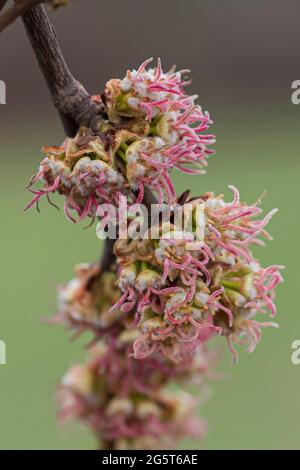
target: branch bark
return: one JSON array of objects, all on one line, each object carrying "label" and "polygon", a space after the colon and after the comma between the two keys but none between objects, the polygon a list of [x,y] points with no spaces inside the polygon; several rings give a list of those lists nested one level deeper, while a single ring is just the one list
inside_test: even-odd
[{"label": "branch bark", "polygon": [[[24,14],[30,8],[39,4],[43,4],[47,3],[51,4],[52,8],[55,9],[62,5],[66,5],[65,0],[14,0],[15,5],[10,8],[4,13],[0,17],[0,33],[16,19],[20,16]],[[7,2],[7,0],[0,0],[0,12]]]},{"label": "branch bark", "polygon": [[109,270],[110,268],[114,263],[116,259],[113,249],[115,241],[116,240],[107,238],[105,241],[102,256],[100,260],[101,272],[103,272]]},{"label": "branch bark", "polygon": [[[15,4],[5,11],[0,17],[0,33],[17,18],[22,15],[30,8],[41,3],[47,3],[51,0],[15,0]],[[3,8],[7,0],[0,0],[0,10]]]},{"label": "branch bark", "polygon": [[7,1],[8,0],[0,0],[0,11],[3,9]]},{"label": "branch bark", "polygon": [[23,15],[23,20],[27,34],[47,84],[55,106],[60,114],[66,132],[69,137],[73,137],[80,125],[84,125],[96,132],[99,126],[99,122],[103,119],[103,108],[99,103],[95,103],[87,91],[72,75],[66,63],[59,45],[55,31],[48,18],[44,6],[40,5],[30,9],[28,12]]}]

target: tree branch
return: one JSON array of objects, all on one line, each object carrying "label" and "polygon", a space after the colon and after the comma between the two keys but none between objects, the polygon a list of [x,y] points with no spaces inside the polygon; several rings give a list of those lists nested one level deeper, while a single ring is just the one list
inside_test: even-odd
[{"label": "tree branch", "polygon": [[[41,3],[47,3],[51,0],[15,0],[15,4],[5,11],[0,17],[0,33],[17,18],[22,15],[30,8]],[[7,0],[0,0],[0,10],[3,8]]]},{"label": "tree branch", "polygon": [[[55,9],[62,5],[66,5],[67,0],[14,0],[15,5],[10,8],[4,13],[0,17],[0,33],[16,19],[20,16],[24,14],[30,8],[39,4],[46,3],[51,4],[52,8]],[[7,2],[7,0],[0,0],[0,12]]]},{"label": "tree branch", "polygon": [[7,1],[8,0],[0,0],[0,12],[2,10],[5,5]]},{"label": "tree branch", "polygon": [[60,114],[66,131],[68,136],[73,137],[80,125],[85,125],[96,132],[99,126],[99,122],[103,119],[103,107],[98,103],[94,102],[86,90],[72,75],[66,63],[59,45],[55,31],[49,20],[44,7],[40,5],[30,9],[28,12],[23,15],[23,20],[27,34],[42,72],[46,81],[54,103]]},{"label": "tree branch", "polygon": [[100,260],[101,271],[103,272],[109,270],[109,269],[113,264],[114,263],[116,258],[113,250],[114,244],[116,240],[107,238],[105,241],[102,256]]}]

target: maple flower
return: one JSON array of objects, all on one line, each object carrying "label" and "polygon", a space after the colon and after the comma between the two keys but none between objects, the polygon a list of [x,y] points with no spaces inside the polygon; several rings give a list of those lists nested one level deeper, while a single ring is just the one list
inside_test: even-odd
[{"label": "maple flower", "polygon": [[278,328],[277,323],[268,320],[258,321],[269,312],[271,317],[276,316],[276,310],[274,302],[275,293],[275,289],[278,284],[282,282],[282,277],[279,271],[284,267],[275,265],[267,268],[262,268],[257,261],[247,264],[241,258],[233,265],[228,266],[224,265],[215,266],[213,276],[214,282],[221,286],[220,293],[221,302],[232,312],[233,318],[232,324],[229,327],[224,317],[224,313],[220,311],[215,314],[214,323],[222,328],[223,334],[227,339],[227,342],[233,358],[233,362],[236,362],[238,358],[237,353],[234,347],[234,343],[239,344],[246,345],[248,352],[252,352],[260,341],[262,328],[269,327]]},{"label": "maple flower", "polygon": [[[184,385],[191,381],[197,383],[204,395],[207,379],[214,377],[213,368],[217,354],[210,346],[212,338],[218,336],[227,342],[234,361],[237,357],[236,345],[243,345],[251,353],[261,339],[262,328],[278,326],[273,320],[276,314],[275,290],[282,281],[281,265],[261,266],[251,249],[271,238],[265,227],[276,212],[276,208],[263,217],[259,200],[251,205],[241,202],[238,190],[232,185],[233,199],[228,203],[222,194],[217,196],[211,192],[190,200],[188,190],[178,198],[171,177],[173,168],[188,174],[204,174],[216,139],[209,131],[212,120],[197,102],[198,96],[187,94],[186,87],[192,82],[187,78],[188,70],[176,71],[174,67],[164,73],[159,59],[155,67],[148,67],[152,59],[148,59],[136,70],[128,70],[124,79],[109,79],[102,94],[90,98],[98,105],[91,129],[81,127],[74,138],[67,138],[61,146],[43,147],[44,157],[28,188],[33,197],[27,208],[38,206],[44,195],[53,206],[51,195],[57,193],[64,199],[64,214],[73,223],[90,217],[92,223],[97,216],[102,223],[103,204],[107,203],[124,219],[127,229],[136,216],[133,206],[143,202],[147,207],[157,199],[160,208],[167,205],[170,215],[168,222],[160,218],[145,230],[145,237],[135,239],[130,233],[125,240],[121,235],[122,224],[114,224],[116,240],[113,253],[107,250],[104,257],[112,263],[81,264],[76,267],[74,279],[59,287],[58,312],[53,321],[63,324],[77,336],[89,330],[94,336],[88,347],[87,363],[74,365],[62,379],[58,393],[60,419],[75,418],[83,422],[94,434],[102,449],[170,448],[180,438],[201,436],[206,428],[205,422],[196,416],[196,402],[189,393],[182,391],[171,392],[169,386],[175,382]],[[191,226],[177,227],[177,209],[184,204],[189,210]],[[49,3],[54,7],[66,4],[67,0],[53,0]],[[125,195],[129,206],[125,209],[121,202]]]},{"label": "maple flower", "polygon": [[[84,423],[93,431],[101,446],[112,445],[114,449],[124,449],[155,448],[174,444],[174,440],[187,436],[200,437],[206,429],[206,425],[204,421],[195,416],[194,410],[196,403],[194,398],[186,392],[170,392],[155,382],[151,383],[156,376],[152,372],[150,376],[148,367],[139,367],[142,363],[126,356],[122,350],[118,351],[111,341],[109,345],[102,342],[91,350],[91,356],[86,364],[73,366],[65,375],[62,380],[58,395],[60,407],[59,415],[61,419],[72,418],[80,419]],[[138,390],[136,382],[143,384],[143,388]],[[133,365],[137,365],[136,371]]]},{"label": "maple flower", "polygon": [[58,308],[58,312],[52,322],[61,323],[74,330],[75,333],[79,334],[88,329],[98,333],[106,331],[113,326],[119,320],[122,313],[118,309],[111,310],[112,305],[120,298],[120,291],[116,285],[116,276],[114,272],[110,271],[102,272],[98,263],[96,264],[81,264],[76,266],[75,271],[75,278],[59,287]]},{"label": "maple flower", "polygon": [[[68,219],[75,223],[74,218],[69,211],[76,211],[79,221],[88,216],[95,217],[98,206],[102,203],[108,202],[117,204],[118,195],[121,189],[124,193],[126,186],[122,174],[112,167],[109,154],[105,150],[104,145],[99,137],[89,135],[88,131],[81,129],[75,139],[66,139],[61,147],[43,147],[47,156],[41,163],[38,173],[31,179],[29,187],[34,196],[27,209],[37,204],[42,196],[46,196],[51,204],[50,194],[57,192],[65,197],[64,211]],[[32,189],[32,185],[41,181],[44,185],[39,189]]]},{"label": "maple flower", "polygon": [[[207,157],[214,152],[208,147],[215,142],[215,136],[206,133],[212,123],[210,116],[207,112],[203,112],[201,107],[195,103],[197,95],[187,95],[184,88],[191,82],[183,78],[189,71],[185,70],[176,72],[173,67],[167,74],[162,71],[160,60],[155,68],[145,69],[152,59],[148,59],[136,70],[128,71],[126,76],[122,81],[115,79],[109,81],[106,86],[104,97],[110,119],[117,123],[122,122],[122,118],[132,120],[131,130],[133,131],[117,150],[116,154],[125,162],[127,178],[131,186],[136,187],[146,184],[159,194],[160,203],[165,199],[169,202],[174,201],[175,193],[169,173],[173,167],[190,174],[203,174],[207,165]],[[129,124],[126,129],[131,129]]]},{"label": "maple flower", "polygon": [[235,361],[236,353],[233,346],[233,342],[246,344],[249,352],[253,351],[261,338],[261,328],[278,326],[270,320],[260,322],[252,317],[269,314],[275,317],[276,311],[274,300],[276,286],[283,281],[280,272],[283,267],[278,265],[262,268],[251,252],[250,245],[262,244],[262,238],[271,238],[264,228],[276,211],[275,209],[260,220],[261,210],[257,203],[250,207],[241,202],[237,189],[232,187],[234,194],[233,202],[226,203],[222,195],[216,197],[212,192],[186,204],[204,205],[204,241],[197,241],[196,234],[197,227],[192,228],[192,232],[179,231],[171,224],[162,223],[156,230],[157,239],[146,238],[139,240],[118,240],[115,245],[118,267],[118,284],[123,293],[114,307],[126,313],[134,311],[140,333],[133,346],[135,357],[142,359],[158,351],[177,362],[193,355],[201,343],[206,341],[216,334],[225,336]]},{"label": "maple flower", "polygon": [[[145,184],[157,194],[159,202],[174,203],[176,196],[170,173],[173,168],[189,173],[203,173],[207,164],[207,157],[214,152],[208,147],[215,142],[214,136],[206,133],[212,122],[208,113],[202,111],[201,107],[194,103],[198,96],[191,96],[185,93],[185,87],[189,82],[184,80],[185,71],[162,73],[160,60],[156,68],[145,70],[149,61],[145,61],[137,71],[128,71],[125,79],[121,80],[113,79],[107,82],[103,95],[92,97],[102,104],[108,119],[99,120],[98,130],[93,133],[84,128],[80,129],[75,139],[68,139],[59,147],[43,147],[47,157],[42,161],[38,172],[31,180],[29,187],[34,196],[27,208],[37,205],[41,197],[46,195],[48,200],[51,193],[57,192],[65,197],[64,211],[67,217],[73,222],[89,217],[95,217],[98,206],[106,201],[118,206],[120,194],[131,197],[138,202],[142,202]],[[33,184],[42,182],[41,189],[32,189]],[[77,213],[77,220],[71,213]]]}]

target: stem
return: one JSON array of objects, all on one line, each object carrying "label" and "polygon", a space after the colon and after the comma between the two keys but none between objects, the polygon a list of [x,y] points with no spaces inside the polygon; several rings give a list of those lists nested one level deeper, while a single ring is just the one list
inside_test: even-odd
[{"label": "stem", "polygon": [[8,0],[0,0],[0,12],[2,10],[5,5],[7,1]]},{"label": "stem", "polygon": [[105,241],[103,252],[100,262],[102,272],[109,270],[109,269],[113,264],[114,263],[116,258],[113,249],[114,244],[116,240],[107,238]]},{"label": "stem", "polygon": [[[27,10],[33,6],[37,5],[40,3],[46,3],[50,0],[15,0],[15,5],[14,5],[8,9],[1,15],[0,20],[0,32],[1,32],[16,19],[20,16],[24,14]],[[3,8],[7,1],[8,0],[0,0],[0,10]]]},{"label": "stem", "polygon": [[69,137],[74,137],[79,126],[84,125],[95,131],[99,128],[99,123],[103,118],[103,108],[98,104],[94,102],[86,90],[72,75],[66,63],[59,45],[55,31],[49,20],[44,7],[41,4],[32,8],[23,15],[23,20],[27,34],[47,84],[54,103],[61,117],[66,132]]}]

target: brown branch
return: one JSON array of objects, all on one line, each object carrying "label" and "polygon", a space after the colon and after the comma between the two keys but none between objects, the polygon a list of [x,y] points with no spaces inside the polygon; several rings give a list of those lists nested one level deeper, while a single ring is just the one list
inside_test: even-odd
[{"label": "brown branch", "polygon": [[0,0],[0,11],[3,9],[7,1],[8,0]]},{"label": "brown branch", "polygon": [[101,272],[103,272],[109,270],[110,268],[114,263],[116,259],[115,255],[113,250],[114,244],[116,240],[107,238],[105,241],[102,256],[100,260]]},{"label": "brown branch", "polygon": [[[113,250],[114,244],[116,240],[107,238],[105,241],[103,252],[102,256],[100,260],[101,270],[102,272],[108,270],[115,263],[116,257]],[[144,204],[148,211],[148,222],[151,223],[151,204],[157,204],[157,200],[154,195],[149,189],[150,188],[145,187],[144,192],[143,204]]]},{"label": "brown branch", "polygon": [[[80,125],[85,125],[96,131],[99,123],[102,117],[103,108],[92,100],[88,93],[80,83],[75,80],[67,66],[58,43],[56,35],[43,6],[37,4],[44,3],[53,3],[52,0],[15,0],[15,4],[4,12],[0,17],[0,32],[18,16],[22,16],[28,36],[38,61],[40,68],[44,75],[54,103],[59,112],[65,129],[68,136],[73,137]],[[4,7],[4,0],[0,0],[0,6]]]},{"label": "brown branch", "polygon": [[[14,0],[15,5],[10,8],[4,13],[0,17],[0,33],[15,20],[26,12],[32,7],[43,3],[47,3],[51,4],[52,8],[55,9],[62,5],[66,5],[67,0]],[[7,0],[0,0],[0,12],[7,2]]]},{"label": "brown branch", "polygon": [[66,63],[59,45],[55,31],[49,20],[44,7],[40,5],[31,9],[23,15],[23,20],[26,30],[28,36],[42,72],[46,81],[54,103],[60,114],[65,128],[68,135],[73,137],[80,125],[84,125],[96,132],[99,126],[99,121],[103,120],[103,107],[99,104],[94,102],[91,97],[85,89],[72,75]]},{"label": "brown branch", "polygon": [[[15,20],[20,16],[24,14],[28,9],[40,3],[47,3],[51,0],[20,0],[15,2],[15,4],[5,11],[0,17],[0,33]],[[1,0],[0,5],[0,11],[5,4],[7,0]]]}]

